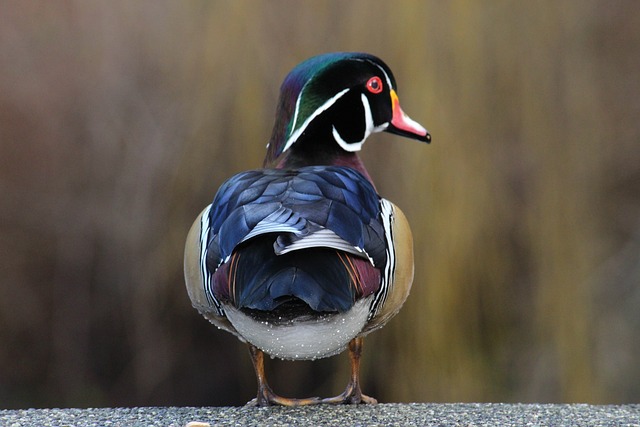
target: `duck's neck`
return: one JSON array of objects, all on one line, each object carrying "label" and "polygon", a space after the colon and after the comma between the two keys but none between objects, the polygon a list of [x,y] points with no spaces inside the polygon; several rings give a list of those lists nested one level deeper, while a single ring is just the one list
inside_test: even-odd
[{"label": "duck's neck", "polygon": [[282,154],[278,155],[276,148],[281,141],[273,140],[270,141],[266,157],[264,163],[264,168],[289,169],[297,169],[307,166],[340,166],[349,167],[359,171],[371,182],[371,178],[363,163],[356,152],[348,152],[340,148],[331,136],[325,135],[323,138],[316,134],[313,141],[308,141],[303,137]]},{"label": "duck's neck", "polygon": [[362,174],[372,183],[373,182],[360,157],[355,153],[344,152],[344,155],[327,158],[316,158],[298,157],[294,155],[284,155],[279,157],[276,162],[265,166],[279,169],[298,169],[305,166],[338,166],[349,167],[358,171]]}]

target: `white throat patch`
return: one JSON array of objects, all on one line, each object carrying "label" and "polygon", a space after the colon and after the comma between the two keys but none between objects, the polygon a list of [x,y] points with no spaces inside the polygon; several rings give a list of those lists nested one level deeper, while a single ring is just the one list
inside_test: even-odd
[{"label": "white throat patch", "polygon": [[355,142],[349,143],[344,140],[334,126],[332,132],[334,138],[340,147],[349,152],[355,152],[361,150],[362,146],[367,138],[373,133],[382,131],[388,127],[388,122],[377,126],[374,125],[370,104],[365,94],[361,94],[361,100],[364,108],[365,126],[364,134],[362,140]]}]

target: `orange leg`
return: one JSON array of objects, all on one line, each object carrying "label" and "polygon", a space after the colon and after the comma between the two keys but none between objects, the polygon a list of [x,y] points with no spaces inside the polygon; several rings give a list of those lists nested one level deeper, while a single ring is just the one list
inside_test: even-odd
[{"label": "orange leg", "polygon": [[378,400],[362,393],[360,385],[359,373],[360,369],[360,360],[363,344],[363,338],[357,337],[350,341],[348,348],[351,367],[351,375],[350,380],[344,392],[337,396],[329,398],[322,399],[322,403],[341,404],[357,404],[361,403],[370,404],[376,404]]},{"label": "orange leg", "polygon": [[264,367],[264,353],[259,349],[249,343],[249,348],[258,383],[258,390],[256,398],[247,403],[248,406],[267,406],[271,405],[294,406],[300,406],[322,403],[322,399],[315,397],[303,399],[286,398],[275,394],[267,383]]},{"label": "orange leg", "polygon": [[258,383],[258,388],[257,397],[246,404],[252,406],[267,406],[271,405],[294,406],[312,405],[321,403],[332,404],[357,404],[361,403],[370,404],[376,404],[378,400],[362,393],[360,385],[359,373],[360,369],[360,359],[362,351],[363,342],[363,338],[354,338],[348,345],[351,368],[351,375],[350,380],[344,392],[337,396],[329,398],[322,399],[315,397],[302,399],[286,398],[275,394],[270,387],[267,382],[264,369],[264,353],[259,349],[249,343],[249,348]]}]

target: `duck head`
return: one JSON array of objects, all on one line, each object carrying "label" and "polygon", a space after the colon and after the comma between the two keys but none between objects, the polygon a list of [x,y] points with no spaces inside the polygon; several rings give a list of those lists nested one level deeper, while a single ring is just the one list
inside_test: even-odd
[{"label": "duck head", "polygon": [[299,167],[309,165],[339,164],[341,159],[354,157],[370,134],[385,131],[429,143],[432,138],[427,130],[404,113],[398,99],[395,79],[389,67],[377,57],[363,53],[329,53],[310,58],[297,66],[289,73],[283,82],[276,114],[276,119],[265,162],[266,167]]}]

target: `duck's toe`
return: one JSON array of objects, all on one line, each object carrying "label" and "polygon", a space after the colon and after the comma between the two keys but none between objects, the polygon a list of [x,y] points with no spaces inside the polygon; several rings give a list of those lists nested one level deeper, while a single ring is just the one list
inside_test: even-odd
[{"label": "duck's toe", "polygon": [[323,403],[322,399],[318,397],[313,397],[301,399],[283,397],[276,394],[267,386],[259,389],[257,397],[246,403],[246,406],[253,406],[258,407],[279,405],[277,406],[288,406],[290,407],[311,405]]},{"label": "duck's toe", "polygon": [[363,394],[358,384],[351,381],[347,386],[344,392],[339,395],[333,397],[322,399],[322,403],[331,404],[376,404],[378,403],[377,399],[367,395]]}]

